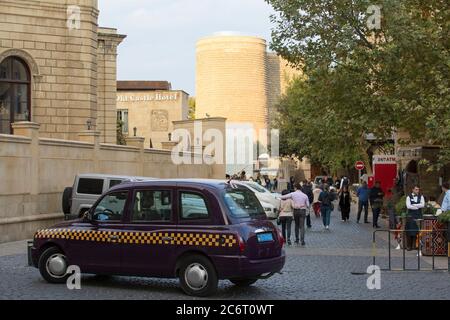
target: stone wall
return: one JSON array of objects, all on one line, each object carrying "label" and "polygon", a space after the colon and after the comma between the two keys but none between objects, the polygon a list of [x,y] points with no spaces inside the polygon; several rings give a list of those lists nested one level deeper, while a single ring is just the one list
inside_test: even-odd
[{"label": "stone wall", "polygon": [[[144,149],[143,138],[130,138],[129,146],[121,146],[100,143],[101,138],[99,133],[94,131],[83,132],[79,136],[79,141],[59,140],[39,137],[39,125],[31,123],[18,123],[14,125],[15,135],[0,135],[0,176],[3,182],[0,186],[0,243],[28,238],[32,236],[37,229],[50,225],[63,219],[61,204],[64,187],[72,186],[76,175],[83,173],[97,173],[142,176],[161,178],[223,178],[222,173],[218,173],[209,165],[174,165],[171,160],[171,152],[166,150]],[[191,154],[192,157],[200,156]]]}]

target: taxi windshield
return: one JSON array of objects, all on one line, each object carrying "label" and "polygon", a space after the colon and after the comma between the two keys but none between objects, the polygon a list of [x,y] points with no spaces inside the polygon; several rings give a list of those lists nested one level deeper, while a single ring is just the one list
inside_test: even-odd
[{"label": "taxi windshield", "polygon": [[224,198],[226,204],[233,217],[238,218],[254,218],[259,217],[265,215],[264,209],[262,207],[259,201],[256,197],[253,192],[247,189],[239,188],[235,189],[228,189],[225,191]]}]

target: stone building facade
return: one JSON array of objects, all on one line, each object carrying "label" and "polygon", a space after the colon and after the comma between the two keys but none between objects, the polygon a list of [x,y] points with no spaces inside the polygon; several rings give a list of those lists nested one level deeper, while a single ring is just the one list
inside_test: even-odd
[{"label": "stone building facade", "polygon": [[174,129],[173,121],[180,121],[188,119],[188,105],[189,95],[185,92],[181,90],[171,90],[170,83],[162,81],[118,81],[117,88],[117,105],[118,117],[124,123],[123,130],[124,136],[133,136],[135,127],[138,135],[145,137],[145,147],[158,149],[162,149],[162,143],[168,140],[168,136]]},{"label": "stone building facade", "polygon": [[[1,133],[12,133],[11,121],[33,121],[41,124],[40,134],[45,137],[63,139],[76,139],[79,132],[85,130],[89,121],[93,129],[100,130],[102,142],[116,142],[116,103],[116,61],[117,47],[126,36],[117,34],[115,29],[98,28],[98,6],[96,0],[76,0],[72,1],[50,0],[37,1],[33,0],[2,0],[0,14],[0,68],[3,72],[3,77],[0,71],[0,102],[4,108],[0,115],[3,126]],[[11,96],[8,92],[13,79],[8,66],[12,63],[22,63],[28,76],[24,78],[23,89],[19,96]],[[22,106],[12,106],[16,102]]]}]

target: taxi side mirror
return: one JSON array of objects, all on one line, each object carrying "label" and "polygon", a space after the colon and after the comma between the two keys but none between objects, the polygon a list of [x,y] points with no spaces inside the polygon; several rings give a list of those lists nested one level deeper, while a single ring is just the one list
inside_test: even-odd
[{"label": "taxi side mirror", "polygon": [[92,208],[90,209],[84,213],[83,218],[84,221],[92,221],[93,219]]}]

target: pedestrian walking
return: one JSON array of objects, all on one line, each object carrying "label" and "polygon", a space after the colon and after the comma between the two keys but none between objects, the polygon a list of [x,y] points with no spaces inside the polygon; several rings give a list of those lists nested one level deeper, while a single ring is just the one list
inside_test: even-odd
[{"label": "pedestrian walking", "polygon": [[305,228],[306,212],[309,207],[309,200],[306,194],[301,191],[301,185],[296,183],[295,188],[297,190],[281,197],[282,200],[292,199],[294,204],[294,212],[295,234],[296,239],[294,244],[299,245],[301,240],[301,245],[305,247]]},{"label": "pedestrian walking", "polygon": [[276,176],[273,180],[273,189],[274,191],[278,191],[278,180]]},{"label": "pedestrian walking", "polygon": [[344,185],[341,190],[339,194],[339,206],[341,211],[342,221],[345,222],[349,221],[350,217],[351,205],[352,198],[348,188],[349,187]]},{"label": "pedestrian walking", "polygon": [[346,176],[342,176],[339,189],[343,189],[345,187],[349,188],[350,186],[350,181],[348,177]]},{"label": "pedestrian walking", "polygon": [[292,176],[291,175],[288,185],[288,189],[291,193],[294,192],[295,192],[295,178]]},{"label": "pedestrian walking", "polygon": [[421,195],[419,186],[415,186],[412,191],[406,199],[406,206],[408,210],[407,215],[405,228],[406,232],[406,243],[408,252],[415,249],[416,239],[419,232],[419,227],[416,220],[422,218],[422,210],[425,206],[425,199],[423,195]]},{"label": "pedestrian walking", "polygon": [[368,211],[369,193],[369,189],[367,185],[367,182],[363,181],[361,186],[357,189],[358,203],[358,208],[357,223],[360,223],[361,214],[364,207],[364,223],[370,223],[368,220]]},{"label": "pedestrian walking", "polygon": [[313,191],[313,197],[314,195],[313,202],[313,210],[317,218],[321,217],[320,216],[321,206],[319,201],[319,197],[321,193],[323,190],[318,186],[316,186]]},{"label": "pedestrian walking", "polygon": [[[286,200],[281,200],[279,217],[282,229],[282,234],[288,245],[291,246],[292,244],[291,240],[291,236],[292,222],[294,218],[294,204],[292,199],[284,199]],[[284,190],[283,189],[282,194],[284,196],[289,194],[289,190]]]},{"label": "pedestrian walking", "polygon": [[324,226],[326,230],[329,230],[330,223],[331,217],[331,213],[333,210],[333,201],[335,200],[334,196],[332,192],[330,192],[330,188],[328,184],[324,184],[324,189],[321,193],[319,197],[319,200],[321,204],[321,213],[323,221]]},{"label": "pedestrian walking", "polygon": [[373,216],[372,222],[373,224],[373,228],[381,228],[378,224],[379,215],[380,215],[382,207],[383,207],[384,199],[385,194],[381,188],[381,184],[378,180],[372,189],[370,189],[369,200],[370,198],[370,203],[372,208]]},{"label": "pedestrian walking", "polygon": [[269,177],[265,177],[265,188],[270,191],[272,191],[272,185],[271,181]]},{"label": "pedestrian walking", "polygon": [[[308,197],[308,198],[310,205],[313,203],[314,199],[314,197],[311,183],[307,182],[309,181],[304,181],[303,184],[302,188],[302,192],[306,194]],[[307,215],[306,224],[308,229],[310,229],[312,228],[311,217],[311,208],[309,207],[307,211]]]}]

